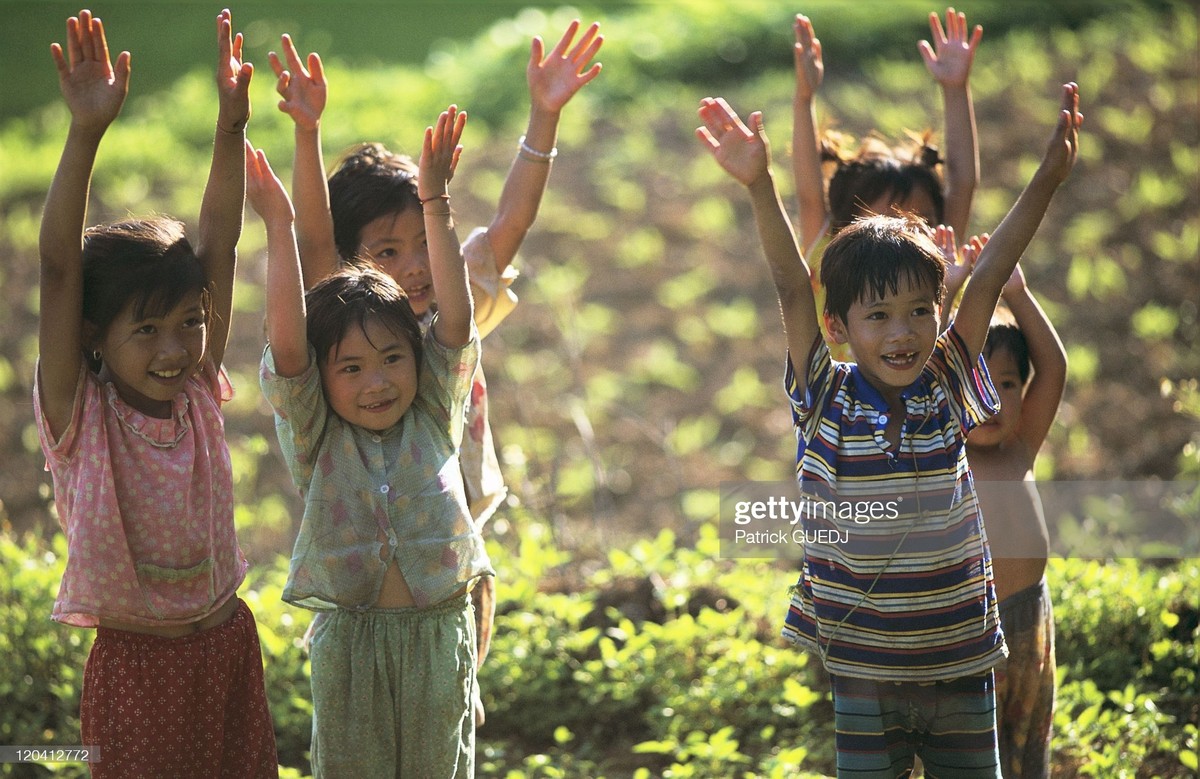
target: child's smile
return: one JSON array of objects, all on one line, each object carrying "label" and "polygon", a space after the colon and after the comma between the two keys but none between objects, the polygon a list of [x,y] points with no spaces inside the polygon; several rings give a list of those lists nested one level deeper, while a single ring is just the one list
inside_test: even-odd
[{"label": "child's smile", "polygon": [[899,401],[899,391],[913,383],[919,376],[933,350],[938,333],[938,308],[932,286],[927,283],[913,284],[911,278],[901,277],[898,291],[876,298],[871,294],[852,303],[843,322],[836,317],[831,317],[830,330],[837,343],[849,343],[861,373],[892,403]]}]

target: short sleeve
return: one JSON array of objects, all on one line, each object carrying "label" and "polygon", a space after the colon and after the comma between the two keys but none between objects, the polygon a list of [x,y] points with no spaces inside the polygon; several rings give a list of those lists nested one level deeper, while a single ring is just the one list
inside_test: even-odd
[{"label": "short sleeve", "polygon": [[426,332],[423,347],[423,362],[418,385],[417,398],[442,418],[449,420],[449,429],[455,441],[461,441],[465,423],[465,410],[480,357],[479,331],[473,326],[470,338],[463,346],[455,348],[447,347],[438,342],[434,334],[435,329],[432,322]]},{"label": "short sleeve", "polygon": [[309,344],[309,365],[302,373],[294,377],[282,377],[276,374],[272,352],[269,344],[264,351],[260,371],[260,384],[263,394],[275,413],[276,430],[282,452],[296,485],[303,490],[311,480],[313,468],[323,437],[329,412],[322,387],[315,352]]},{"label": "short sleeve", "polygon": [[960,425],[964,435],[996,414],[999,409],[999,397],[990,378],[985,361],[981,355],[971,364],[966,346],[952,323],[938,340],[927,366],[933,377],[946,391],[953,415]]},{"label": "short sleeve", "polygon": [[796,378],[795,369],[789,352],[786,363],[784,383],[792,411],[794,425],[806,431],[811,421],[817,418],[815,411],[822,407],[833,386],[833,365],[828,346],[822,337],[818,336],[814,340],[806,364],[806,389],[802,392],[799,388]]},{"label": "short sleeve", "polygon": [[56,439],[50,429],[44,413],[41,395],[40,359],[35,367],[33,395],[36,427],[43,452],[49,460],[64,461],[69,460],[75,451],[81,427],[88,394],[99,395],[99,388],[95,381],[89,381],[90,372],[85,362],[81,360],[80,371],[77,381],[70,421],[67,426]]},{"label": "short sleeve", "polygon": [[486,228],[479,227],[473,230],[461,245],[474,300],[474,319],[481,339],[488,334],[513,311],[518,301],[517,297],[510,288],[520,273],[510,264],[501,274],[498,270]]}]

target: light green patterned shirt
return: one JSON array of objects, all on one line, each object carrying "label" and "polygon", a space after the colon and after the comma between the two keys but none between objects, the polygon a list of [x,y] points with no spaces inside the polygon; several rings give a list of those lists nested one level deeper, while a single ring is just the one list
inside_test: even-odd
[{"label": "light green patterned shirt", "polygon": [[387,431],[377,432],[349,424],[331,410],[325,398],[315,356],[310,349],[310,367],[298,377],[286,378],[276,375],[269,345],[263,354],[260,381],[264,395],[275,411],[277,434],[285,461],[306,505],[294,551],[282,600],[311,610],[368,609],[377,601],[387,567],[394,558],[419,608],[445,601],[479,576],[494,575],[482,538],[469,513],[458,459],[464,428],[464,408],[480,358],[477,333],[461,349],[448,349],[437,342],[430,331],[426,334],[416,397],[400,421]]}]

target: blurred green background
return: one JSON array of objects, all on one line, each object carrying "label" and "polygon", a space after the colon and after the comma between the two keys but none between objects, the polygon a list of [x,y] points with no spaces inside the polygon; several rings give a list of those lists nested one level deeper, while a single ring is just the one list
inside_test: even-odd
[{"label": "blurred green background", "polygon": [[[481,776],[789,776],[831,773],[827,691],[821,673],[775,638],[794,571],[786,564],[721,559],[713,531],[721,482],[789,478],[795,443],[780,385],[784,340],[745,194],[717,168],[693,137],[699,98],[720,93],[742,113],[764,109],[786,204],[793,211],[790,165],[792,15],[809,14],[824,45],[828,73],[817,104],[821,123],[857,135],[941,128],[941,100],[915,49],[936,6],[915,2],[623,2],[574,7],[448,0],[440,3],[248,3],[231,8],[257,69],[250,134],[287,182],[293,145],[290,121],[277,110],[266,55],[284,31],[325,57],[331,86],[324,127],[327,163],[353,142],[372,138],[409,152],[441,108],[454,101],[471,113],[454,195],[462,231],[490,220],[529,107],[523,72],[533,34],[554,42],[572,17],[602,21],[604,71],[564,111],[550,190],[518,260],[520,307],[484,345],[494,427],[511,496],[489,528],[489,544],[501,576],[497,647],[482,676],[491,719],[480,733]],[[1031,286],[1060,331],[1071,359],[1066,398],[1037,466],[1039,479],[1200,481],[1200,151],[1197,19],[1192,4],[1165,2],[988,2],[959,5],[986,32],[972,75],[983,168],[971,228],[993,230],[1036,165],[1054,120],[1059,83],[1079,81],[1085,122],[1079,165],[1059,193],[1022,263]],[[77,6],[0,1],[0,51],[8,76],[0,86],[0,421],[0,669],[0,743],[72,743],[77,736],[78,683],[91,635],[47,621],[64,553],[32,420],[30,391],[36,352],[37,224],[67,126],[48,50]],[[1059,627],[1060,691],[1055,776],[1194,776],[1200,718],[1200,569],[1172,553],[1200,540],[1197,499],[1177,506],[1179,540],[1131,551],[1140,560],[1052,560],[1049,576]],[[135,54],[130,100],[99,150],[89,222],[161,210],[195,225],[215,118],[213,20],[220,6],[186,2],[113,2],[96,6],[114,48]],[[255,379],[261,348],[263,231],[252,215],[243,234],[233,336],[226,360],[239,394],[226,408],[241,540],[254,567],[244,592],[259,620],[282,760],[294,777],[307,770],[307,669],[298,642],[309,616],[278,601],[298,510]],[[1137,538],[1137,510],[1111,506],[1062,518],[1058,528],[1099,538]]]}]

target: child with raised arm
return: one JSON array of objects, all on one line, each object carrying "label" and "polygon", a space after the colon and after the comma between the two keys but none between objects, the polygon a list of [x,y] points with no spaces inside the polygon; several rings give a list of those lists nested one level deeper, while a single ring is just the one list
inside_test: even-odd
[{"label": "child with raised arm", "polygon": [[[819,329],[811,279],[775,186],[761,114],[752,114],[748,128],[722,99],[704,99],[697,133],[720,165],[749,190],[759,234],[779,299],[788,348],[786,384],[798,434],[805,442],[796,468],[801,491],[817,506],[802,517],[807,538],[829,539],[805,544],[803,568],[785,621],[784,636],[819,655],[832,680],[839,776],[907,776],[918,755],[932,776],[999,776],[992,669],[1004,655],[988,548],[965,455],[966,434],[996,411],[997,398],[980,357],[990,317],[1003,287],[1075,159],[1079,124],[1077,87],[1065,85],[1058,124],[1038,171],[982,251],[954,323],[940,334],[937,319],[944,283],[944,258],[927,227],[912,219],[878,216],[861,219],[839,233],[827,248],[821,278],[828,291],[824,314],[834,339],[851,344],[858,363],[833,362]],[[845,518],[844,505],[851,505],[854,521]],[[798,371],[792,359],[806,356]]]},{"label": "child with raised arm", "polygon": [[[1055,697],[1054,622],[1045,576],[1049,542],[1042,506],[1033,478],[1033,464],[1059,408],[1066,381],[1068,358],[1051,321],[1030,292],[1019,264],[1003,289],[1002,298],[1011,317],[996,316],[988,332],[983,354],[1001,402],[1000,412],[970,433],[967,442],[968,455],[992,542],[994,576],[1000,620],[1010,655],[997,670],[997,720],[1001,766],[1006,779],[1049,776],[1051,726]],[[964,248],[968,267],[977,254],[975,246]]]},{"label": "child with raised arm", "polygon": [[[302,61],[289,35],[282,36],[283,60],[272,52],[269,59],[278,78],[279,108],[294,119],[296,144],[293,177],[298,241],[305,285],[310,287],[348,261],[365,258],[376,263],[404,288],[424,328],[439,305],[430,286],[428,253],[424,242],[416,167],[409,157],[393,153],[378,143],[364,144],[349,153],[326,183],[321,146],[320,123],[328,93],[322,62],[315,52]],[[604,41],[595,22],[580,33],[580,22],[572,21],[554,48],[547,53],[541,37],[534,37],[525,74],[530,92],[530,115],[489,227],[473,229],[463,244],[475,306],[475,320],[481,338],[487,336],[514,308],[518,299],[510,288],[517,275],[512,263],[523,240],[535,220],[555,156],[558,121],[563,108],[580,89],[600,73],[600,63],[590,64]],[[481,528],[507,495],[490,428],[485,377],[479,369],[467,405],[467,433],[462,444],[461,461],[471,514]],[[479,645],[478,660],[481,665],[489,649],[494,609],[494,582],[489,578],[474,590]],[[484,722],[482,703],[476,702],[477,725]]]},{"label": "child with raised arm", "polygon": [[287,602],[328,614],[315,626],[310,648],[313,713],[312,765],[315,777],[473,776],[475,723],[472,715],[476,642],[469,590],[492,572],[481,534],[469,514],[458,457],[464,430],[463,411],[478,362],[479,347],[466,271],[448,204],[448,186],[458,161],[465,116],[451,106],[426,133],[420,160],[422,213],[431,281],[441,305],[424,335],[404,290],[371,263],[355,263],[322,279],[305,295],[292,225],[293,211],[285,191],[259,151],[248,164],[248,199],[268,225],[267,346],[262,363],[262,389],[275,411],[279,442],[305,506],[283,597]]},{"label": "child with raised arm", "polygon": [[[983,30],[978,24],[969,36],[965,14],[947,8],[945,28],[935,12],[929,18],[933,42],[919,41],[919,49],[927,68],[941,87],[945,119],[945,179],[938,174],[939,156],[926,142],[914,153],[891,148],[877,139],[867,139],[856,156],[848,156],[835,144],[818,137],[814,100],[824,76],[822,49],[809,18],[798,14],[794,21],[796,85],[793,102],[793,160],[801,243],[808,254],[826,237],[835,234],[858,216],[872,214],[912,213],[931,226],[948,225],[959,235],[966,235],[973,196],[979,176],[975,121],[968,77]],[[827,189],[822,169],[823,155],[838,164]]]},{"label": "child with raised arm", "polygon": [[80,713],[82,743],[100,748],[100,762],[91,765],[93,777],[168,776],[278,776],[274,734],[263,685],[262,659],[254,617],[236,594],[248,567],[235,536],[232,477],[220,406],[232,393],[221,365],[228,335],[237,244],[242,226],[245,124],[251,112],[247,92],[253,68],[242,60],[242,35],[232,38],[229,10],[217,15],[219,107],[211,168],[201,207],[198,243],[193,251],[180,222],[163,216],[84,228],[92,169],[101,139],[122,108],[130,74],[130,54],[123,51],[112,66],[102,22],[85,9],[67,21],[67,44],[51,46],[71,120],[62,156],[47,197],[39,241],[41,260],[39,355],[34,388],[34,406],[39,437],[53,477],[56,508],[67,539],[68,559],[52,615],[58,622],[97,630],[85,669]]},{"label": "child with raised arm", "polygon": [[[976,127],[968,77],[982,35],[982,28],[977,24],[969,36],[965,14],[947,8],[945,27],[935,12],[929,18],[933,42],[919,41],[919,50],[929,72],[941,87],[945,120],[945,160],[926,135],[910,148],[893,147],[878,137],[868,136],[854,149],[846,148],[847,137],[832,133],[818,137],[814,98],[825,76],[822,49],[809,18],[798,14],[794,21],[796,83],[793,101],[793,162],[801,246],[815,276],[819,277],[823,246],[830,237],[862,215],[912,213],[932,227],[948,225],[958,237],[967,234],[971,206],[979,175]],[[962,266],[951,264],[947,269],[950,283],[960,285],[966,276]],[[830,348],[836,359],[852,359],[848,347],[835,343]],[[817,288],[817,307],[823,306],[825,289]],[[827,182],[823,164],[832,162],[834,169]]]}]

